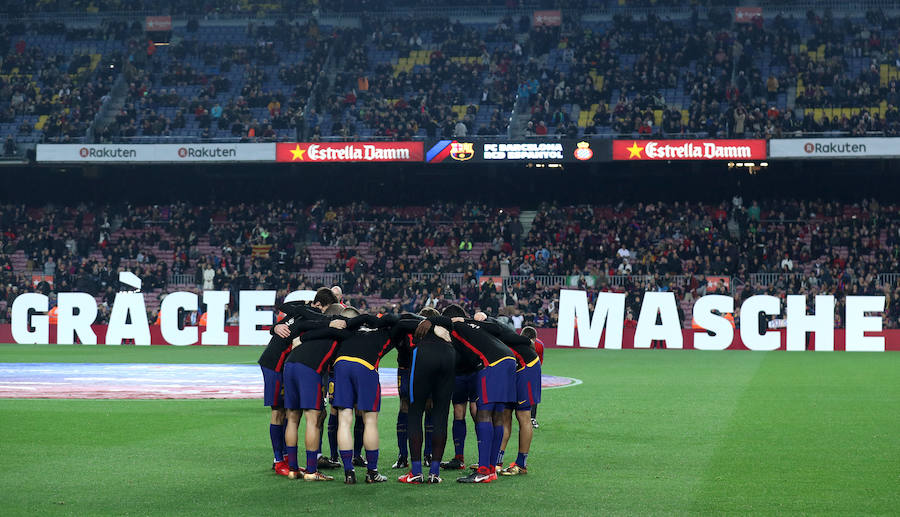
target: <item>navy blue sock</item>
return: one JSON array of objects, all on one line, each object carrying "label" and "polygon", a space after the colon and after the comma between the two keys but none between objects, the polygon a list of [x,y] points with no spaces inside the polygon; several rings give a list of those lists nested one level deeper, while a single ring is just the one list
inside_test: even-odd
[{"label": "navy blue sock", "polygon": [[339,456],[337,441],[337,437],[338,419],[337,415],[333,414],[329,416],[327,427],[328,438],[331,455],[331,459],[336,460]]},{"label": "navy blue sock", "polygon": [[422,473],[422,462],[420,461],[412,461],[411,464],[411,472],[414,476],[423,474]]},{"label": "navy blue sock", "polygon": [[369,450],[367,448],[366,452],[367,470],[377,470],[378,459],[379,455],[379,449]]},{"label": "navy blue sock", "polygon": [[317,451],[306,451],[306,467],[307,473],[315,473],[317,470]]},{"label": "navy blue sock", "polygon": [[287,446],[284,438],[285,436],[287,425],[286,421],[280,425],[280,434],[282,446],[282,453],[281,455],[282,459],[287,456]]},{"label": "navy blue sock", "polygon": [[491,449],[490,456],[491,461],[491,465],[496,465],[496,462],[499,457],[500,453],[500,447],[502,443],[503,431],[503,425],[493,426],[493,436]]},{"label": "navy blue sock", "polygon": [[526,462],[528,454],[529,453],[523,453],[519,452],[515,463],[519,466],[525,468],[526,466]]},{"label": "navy blue sock", "polygon": [[434,430],[434,426],[432,420],[430,411],[425,414],[424,432],[424,443],[423,445],[424,449],[423,454],[426,456],[431,456],[433,452],[432,450],[433,448],[432,438]]},{"label": "navy blue sock", "polygon": [[399,456],[406,457],[408,456],[408,434],[407,430],[408,426],[408,413],[400,411],[398,414],[396,429],[398,442]]},{"label": "navy blue sock", "polygon": [[354,427],[354,441],[353,450],[354,456],[360,456],[363,447],[363,443],[364,423],[362,417],[356,417]]},{"label": "navy blue sock", "polygon": [[465,420],[453,420],[452,429],[452,433],[455,451],[455,455],[460,458],[464,457],[464,448],[467,431],[466,423]]},{"label": "navy blue sock", "polygon": [[273,450],[274,458],[276,462],[283,461],[285,443],[284,445],[284,426],[280,425],[270,424],[270,438]]},{"label": "navy blue sock", "polygon": [[498,454],[496,461],[496,465],[502,465],[503,463],[503,458],[505,454],[505,450],[501,449]]},{"label": "navy blue sock", "polygon": [[351,471],[354,469],[352,464],[353,452],[352,450],[340,450],[339,452],[341,460],[343,464],[345,471]]},{"label": "navy blue sock", "polygon": [[325,420],[324,422],[324,418],[319,426],[319,436],[317,452],[321,453],[324,434]]},{"label": "navy blue sock", "polygon": [[432,474],[436,476],[439,476],[440,472],[440,462],[438,461],[432,461],[430,465],[430,474]]},{"label": "navy blue sock", "polygon": [[475,427],[476,434],[478,445],[478,458],[479,466],[488,467],[491,463],[491,450],[493,439],[493,428],[491,422],[476,422]]},{"label": "navy blue sock", "polygon": [[298,452],[298,447],[294,446],[288,446],[287,449],[288,462],[291,469],[296,470],[300,469],[299,468],[298,460],[297,456]]}]

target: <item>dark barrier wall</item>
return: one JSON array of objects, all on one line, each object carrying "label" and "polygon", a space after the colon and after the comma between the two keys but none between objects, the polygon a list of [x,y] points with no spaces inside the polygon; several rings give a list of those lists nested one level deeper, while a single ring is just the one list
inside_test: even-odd
[{"label": "dark barrier wall", "polygon": [[2,168],[7,188],[0,188],[0,202],[34,204],[95,202],[166,203],[176,200],[200,203],[214,199],[248,203],[277,201],[312,202],[325,198],[334,203],[367,202],[374,205],[426,205],[433,202],[474,202],[527,207],[555,201],[561,204],[667,201],[729,202],[734,192],[740,192],[747,204],[754,199],[828,199],[852,203],[868,197],[893,204],[900,186],[900,161],[842,160],[809,160],[773,163],[753,174],[727,168],[727,163],[674,161],[564,163],[560,168],[538,167],[537,163],[507,162],[503,163],[469,162],[438,163],[342,164],[173,165],[23,166]]}]

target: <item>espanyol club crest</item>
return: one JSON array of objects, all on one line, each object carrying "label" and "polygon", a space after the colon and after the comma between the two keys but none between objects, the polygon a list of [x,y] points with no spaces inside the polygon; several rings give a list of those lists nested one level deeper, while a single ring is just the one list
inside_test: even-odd
[{"label": "espanyol club crest", "polygon": [[574,152],[574,156],[577,160],[584,161],[589,160],[593,156],[593,152],[590,148],[590,144],[585,141],[577,143],[577,147]]}]

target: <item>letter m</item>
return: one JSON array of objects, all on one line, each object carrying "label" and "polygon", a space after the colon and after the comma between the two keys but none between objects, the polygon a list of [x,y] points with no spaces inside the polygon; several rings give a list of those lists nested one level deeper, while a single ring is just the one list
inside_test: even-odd
[{"label": "letter m", "polygon": [[604,341],[604,348],[611,349],[621,349],[622,345],[624,318],[625,294],[600,292],[597,295],[593,317],[589,314],[586,291],[570,290],[560,290],[559,315],[557,337],[557,346],[563,346],[570,347],[574,346],[574,335],[577,321],[579,344],[581,348],[598,348],[604,328],[606,328],[606,337]]}]

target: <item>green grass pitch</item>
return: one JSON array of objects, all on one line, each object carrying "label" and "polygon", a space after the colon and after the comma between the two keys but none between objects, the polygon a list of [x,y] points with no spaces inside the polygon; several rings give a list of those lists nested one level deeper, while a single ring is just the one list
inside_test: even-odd
[{"label": "green grass pitch", "polygon": [[[406,486],[393,481],[399,473],[388,468],[396,457],[396,398],[384,399],[381,421],[381,469],[392,481],[376,486],[290,481],[271,472],[267,409],[257,400],[164,400],[160,401],[0,400],[0,513],[5,515],[287,515],[311,513],[320,515],[507,514],[533,515],[812,514],[851,515],[900,514],[900,354],[748,352],[547,350],[544,372],[583,380],[581,385],[544,392],[527,474],[486,485],[459,485],[450,471],[441,486]],[[80,362],[255,363],[260,348],[51,346],[1,345],[0,362]],[[470,421],[466,460],[475,460],[474,432]],[[516,454],[514,437],[505,458],[512,460]]]}]

